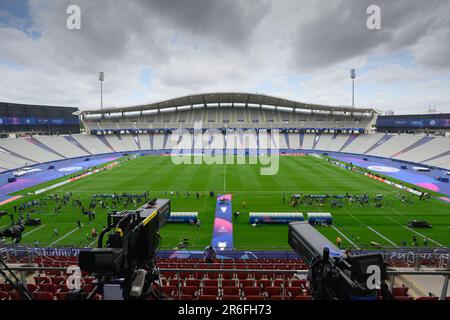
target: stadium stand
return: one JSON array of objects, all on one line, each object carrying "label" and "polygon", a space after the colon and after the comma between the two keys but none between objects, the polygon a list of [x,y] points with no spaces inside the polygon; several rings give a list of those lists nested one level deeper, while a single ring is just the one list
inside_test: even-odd
[{"label": "stadium stand", "polygon": [[[194,144],[191,137],[179,138],[177,133],[151,133],[108,135],[101,136],[85,134],[66,136],[36,136],[35,140],[40,143],[33,142],[28,138],[9,138],[0,140],[0,167],[5,171],[21,167],[27,164],[50,162],[69,158],[108,153],[153,150],[169,150],[186,147],[190,150],[194,146],[196,150],[209,149],[223,149],[226,145],[226,149],[257,149],[261,142],[256,133],[229,133],[225,143],[223,133],[213,131],[208,141],[202,141],[196,140]],[[395,159],[432,166],[450,169],[450,137],[428,137],[429,139],[423,141],[423,136],[406,135],[361,134],[354,137],[350,134],[308,133],[290,133],[285,135],[281,134],[279,142],[271,144],[281,149],[332,152],[341,152]],[[68,137],[80,145],[71,142]],[[349,144],[347,140],[352,140]],[[32,153],[33,157],[28,156]]]},{"label": "stadium stand", "polygon": [[[108,109],[80,111],[79,114],[88,134],[49,136],[36,135],[32,137],[0,139],[0,172],[11,170],[29,165],[91,155],[125,152],[155,150],[170,150],[184,148],[199,152],[205,149],[257,149],[265,146],[261,136],[255,129],[266,131],[270,129],[280,134],[278,142],[272,134],[271,145],[282,150],[288,150],[328,152],[338,152],[387,158],[450,169],[450,137],[425,135],[425,133],[411,134],[372,133],[372,127],[375,123],[378,115],[374,109],[351,108],[310,104],[258,94],[240,93],[211,93],[186,96],[152,104]],[[201,121],[203,132],[209,133],[209,138],[201,140],[178,134],[179,129],[193,130],[197,121]]]}]

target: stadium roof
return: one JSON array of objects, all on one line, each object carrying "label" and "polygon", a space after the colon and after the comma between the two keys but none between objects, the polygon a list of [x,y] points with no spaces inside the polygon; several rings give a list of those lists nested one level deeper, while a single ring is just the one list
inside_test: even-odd
[{"label": "stadium roof", "polygon": [[259,94],[232,92],[222,92],[220,93],[207,93],[190,95],[153,103],[140,105],[120,107],[88,110],[81,111],[76,114],[94,114],[138,111],[170,108],[193,105],[210,104],[239,104],[255,104],[282,107],[297,108],[309,110],[334,111],[344,112],[371,113],[378,113],[377,110],[370,108],[357,108],[338,106],[333,106],[300,102],[296,101],[267,95]]}]

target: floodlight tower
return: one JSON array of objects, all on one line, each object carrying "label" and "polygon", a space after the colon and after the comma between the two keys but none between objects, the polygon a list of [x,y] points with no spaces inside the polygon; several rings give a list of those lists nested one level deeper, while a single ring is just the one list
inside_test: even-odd
[{"label": "floodlight tower", "polygon": [[101,85],[100,84],[101,90],[101,110],[103,107],[103,103],[102,88],[102,84],[104,80],[104,72],[100,72],[99,76],[99,80]]},{"label": "floodlight tower", "polygon": [[353,109],[355,107],[354,104],[354,83],[356,76],[356,74],[355,69],[351,69],[350,72],[350,76],[352,80],[352,105]]}]

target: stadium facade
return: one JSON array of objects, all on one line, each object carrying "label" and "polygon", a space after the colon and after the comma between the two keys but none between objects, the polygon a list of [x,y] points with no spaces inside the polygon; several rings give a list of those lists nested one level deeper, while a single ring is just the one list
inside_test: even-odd
[{"label": "stadium facade", "polygon": [[365,108],[356,108],[311,104],[260,94],[225,92],[223,93],[211,93],[191,95],[150,104],[117,108],[89,110],[80,113],[86,129],[93,133],[126,130],[142,130],[146,131],[154,129],[193,129],[195,123],[201,122],[203,128],[210,129],[292,129],[306,131],[335,132],[369,132],[374,124],[378,114],[375,109]]}]

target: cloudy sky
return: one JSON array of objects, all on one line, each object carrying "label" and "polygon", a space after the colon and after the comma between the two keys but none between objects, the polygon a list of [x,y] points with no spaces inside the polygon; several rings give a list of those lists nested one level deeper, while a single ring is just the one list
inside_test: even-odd
[{"label": "cloudy sky", "polygon": [[[227,91],[256,92],[309,102],[337,105],[351,105],[351,84],[348,71],[354,67],[357,71],[355,105],[393,111],[397,114],[422,113],[433,107],[442,112],[450,112],[450,0],[444,0],[210,0],[28,0],[0,0],[0,101],[75,106],[84,109],[96,108],[100,105],[98,71],[105,71],[104,105],[110,107],[148,103],[193,93]],[[365,11],[371,3],[381,7],[381,30],[369,30],[366,24],[369,14]],[[67,6],[77,4],[81,10],[81,30],[67,29]]]}]

